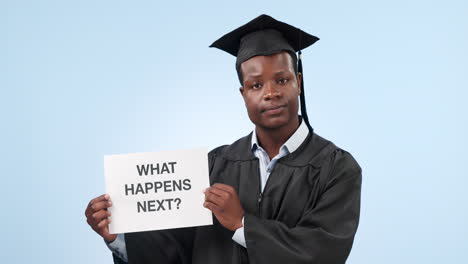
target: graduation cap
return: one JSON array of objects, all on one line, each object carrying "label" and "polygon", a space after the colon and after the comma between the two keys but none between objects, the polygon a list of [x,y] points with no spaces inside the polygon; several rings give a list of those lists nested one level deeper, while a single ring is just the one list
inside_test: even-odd
[{"label": "graduation cap", "polygon": [[302,66],[301,50],[306,48],[320,39],[305,32],[300,29],[275,19],[267,15],[263,14],[244,25],[223,36],[209,46],[218,48],[237,57],[236,62],[236,67],[241,83],[240,66],[243,62],[255,56],[266,56],[271,55],[285,51],[290,53],[296,62],[296,52],[298,52],[297,66],[297,70],[302,76],[300,100],[301,110],[301,114],[310,131],[313,131],[308,119],[305,102],[304,83],[304,78]]}]

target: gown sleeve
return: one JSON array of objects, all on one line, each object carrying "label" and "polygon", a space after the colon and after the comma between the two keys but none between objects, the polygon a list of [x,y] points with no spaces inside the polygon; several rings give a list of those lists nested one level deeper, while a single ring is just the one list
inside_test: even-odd
[{"label": "gown sleeve", "polygon": [[126,262],[113,253],[112,252],[113,262],[115,264],[127,264],[127,262]]},{"label": "gown sleeve", "polygon": [[308,204],[296,226],[290,227],[279,221],[262,219],[256,216],[248,214],[245,215],[245,233],[249,262],[257,264],[265,263],[318,263],[322,264],[333,263],[345,263],[352,247],[354,236],[357,230],[359,220],[361,183],[361,168],[349,153],[342,150],[339,150],[333,153],[328,163],[323,165],[321,173],[324,173],[325,184],[321,196],[315,204]]}]

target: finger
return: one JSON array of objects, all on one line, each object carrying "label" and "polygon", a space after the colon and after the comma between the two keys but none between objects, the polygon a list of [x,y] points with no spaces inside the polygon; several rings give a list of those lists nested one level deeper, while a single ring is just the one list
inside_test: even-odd
[{"label": "finger", "polygon": [[91,206],[92,212],[92,213],[96,212],[100,210],[107,209],[107,208],[112,206],[112,203],[109,199],[108,201],[101,201],[96,203]]},{"label": "finger", "polygon": [[93,222],[97,223],[101,222],[104,219],[110,216],[111,215],[110,212],[109,212],[105,210],[101,210],[93,214],[92,215],[91,217]]},{"label": "finger", "polygon": [[100,222],[108,217],[106,214],[108,212],[105,210],[101,210],[99,211],[94,213],[90,215],[87,219],[88,224],[89,224],[92,226],[97,227],[97,226]]},{"label": "finger", "polygon": [[215,204],[218,205],[218,206],[223,204],[224,203],[224,199],[221,197],[212,193],[209,192],[205,194],[205,201],[207,201]]},{"label": "finger", "polygon": [[105,218],[107,219],[104,219],[98,223],[97,227],[102,230],[106,230],[104,229],[108,228],[108,225],[111,221],[111,219],[109,218]]},{"label": "finger", "polygon": [[223,189],[221,189],[216,186],[212,186],[209,191],[209,193],[212,193],[216,195],[224,198],[225,199],[229,199],[232,195],[232,193],[227,191]]},{"label": "finger", "polygon": [[89,205],[92,205],[98,202],[106,200],[109,200],[110,198],[108,194],[104,194],[95,198],[90,201]]},{"label": "finger", "polygon": [[223,210],[219,207],[213,203],[208,201],[205,201],[203,205],[203,206],[211,211],[216,214],[222,212]]},{"label": "finger", "polygon": [[236,193],[235,189],[232,186],[224,184],[219,183],[216,183],[211,187],[215,187],[217,189],[223,190],[230,193]]},{"label": "finger", "polygon": [[206,192],[205,193],[205,194],[210,193],[217,196],[224,197],[228,192],[225,191],[217,188],[215,187],[212,187],[208,188]]}]

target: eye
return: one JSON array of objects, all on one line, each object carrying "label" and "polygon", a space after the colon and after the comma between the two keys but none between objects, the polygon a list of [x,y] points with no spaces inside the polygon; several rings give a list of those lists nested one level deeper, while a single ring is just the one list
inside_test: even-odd
[{"label": "eye", "polygon": [[278,79],[277,83],[282,85],[286,84],[289,80],[285,78],[281,78],[279,79]]},{"label": "eye", "polygon": [[260,83],[255,83],[250,87],[253,89],[260,89],[262,86],[262,84]]}]

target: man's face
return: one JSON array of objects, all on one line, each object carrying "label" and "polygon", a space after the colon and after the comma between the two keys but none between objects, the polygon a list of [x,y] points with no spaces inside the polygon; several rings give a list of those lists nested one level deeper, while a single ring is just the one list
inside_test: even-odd
[{"label": "man's face", "polygon": [[243,86],[240,90],[246,105],[249,117],[256,126],[266,129],[278,129],[287,126],[292,126],[297,124],[298,102],[298,97],[300,93],[300,75],[296,76],[290,55],[286,52],[280,53],[268,56],[256,56],[242,63],[240,67],[243,78]]}]

